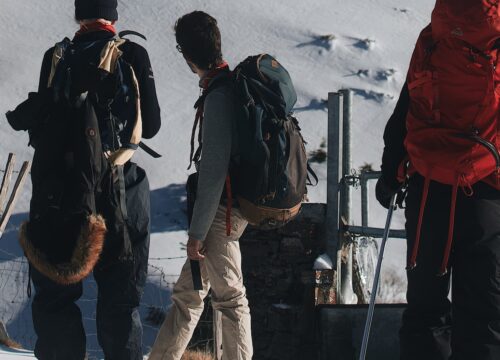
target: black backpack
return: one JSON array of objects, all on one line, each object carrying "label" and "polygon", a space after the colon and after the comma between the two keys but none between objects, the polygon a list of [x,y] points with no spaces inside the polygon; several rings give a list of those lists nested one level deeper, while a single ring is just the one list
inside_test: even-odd
[{"label": "black backpack", "polygon": [[[139,90],[133,69],[120,55],[118,47],[125,41],[119,37],[85,43],[73,43],[68,38],[56,44],[52,70],[47,91],[33,96],[12,113],[8,114],[9,121],[17,130],[30,130],[30,141],[35,148],[31,176],[33,185],[29,221],[21,226],[20,243],[31,264],[39,271],[54,281],[64,285],[79,282],[90,273],[102,255],[104,249],[108,261],[118,260],[123,261],[132,259],[131,246],[126,224],[127,216],[123,167],[139,144],[142,128],[139,107]],[[39,114],[32,107],[39,107]],[[31,114],[34,119],[25,119]]]},{"label": "black backpack", "polygon": [[296,102],[297,96],[291,79],[286,69],[270,55],[263,54],[249,57],[237,66],[229,76],[217,79],[212,83],[203,96],[222,84],[230,81],[241,102],[246,116],[237,120],[237,132],[239,147],[239,155],[231,161],[230,176],[231,186],[240,206],[241,213],[249,223],[262,229],[271,229],[281,227],[295,217],[299,212],[307,193],[306,185],[310,184],[308,172],[317,180],[316,176],[309,167],[305,145],[297,119],[292,116],[292,109]]}]

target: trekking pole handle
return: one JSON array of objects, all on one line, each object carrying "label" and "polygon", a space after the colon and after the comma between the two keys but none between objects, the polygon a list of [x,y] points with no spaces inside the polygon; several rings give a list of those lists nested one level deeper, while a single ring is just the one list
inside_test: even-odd
[{"label": "trekking pole handle", "polygon": [[200,264],[199,261],[195,260],[190,260],[191,271],[193,283],[194,290],[199,291],[203,290],[203,286],[201,276]]},{"label": "trekking pole handle", "polygon": [[391,199],[385,226],[380,250],[378,258],[374,281],[372,286],[372,290],[370,296],[370,300],[363,338],[360,354],[359,360],[365,360],[373,317],[375,305],[377,291],[378,291],[380,276],[381,269],[385,248],[386,243],[389,236],[390,228],[392,220],[393,214],[397,207],[397,194],[394,194]]}]

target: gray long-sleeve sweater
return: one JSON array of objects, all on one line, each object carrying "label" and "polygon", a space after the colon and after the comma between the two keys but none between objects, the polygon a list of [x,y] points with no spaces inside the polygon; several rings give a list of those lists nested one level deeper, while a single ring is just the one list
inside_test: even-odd
[{"label": "gray long-sleeve sweater", "polygon": [[237,152],[237,143],[235,133],[236,119],[242,116],[242,109],[237,100],[230,85],[222,85],[214,90],[206,97],[204,105],[204,114],[202,140],[203,147],[199,169],[197,193],[189,233],[190,238],[197,240],[204,241],[215,217],[225,185],[225,180],[229,170],[231,156]]}]

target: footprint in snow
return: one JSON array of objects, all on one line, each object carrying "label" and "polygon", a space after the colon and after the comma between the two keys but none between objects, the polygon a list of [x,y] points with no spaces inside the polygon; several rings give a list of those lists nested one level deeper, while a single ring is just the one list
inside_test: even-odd
[{"label": "footprint in snow", "polygon": [[[332,49],[333,45],[333,41],[335,40],[335,36],[332,34],[327,34],[325,35],[314,35],[310,36],[311,40],[296,45],[297,48],[301,48],[310,46],[319,47],[324,50],[329,51]],[[321,50],[320,53],[322,53]]]},{"label": "footprint in snow", "polygon": [[396,72],[396,70],[391,68],[392,69],[387,69],[378,71],[375,79],[378,81],[387,81],[393,77]]},{"label": "footprint in snow", "polygon": [[363,89],[352,89],[355,95],[361,96],[362,97],[366,100],[370,100],[374,101],[378,103],[382,103],[387,100],[391,100],[394,99],[394,96],[388,94],[365,90]]},{"label": "footprint in snow", "polygon": [[321,110],[326,111],[328,107],[328,103],[327,100],[323,99],[312,99],[308,105],[306,106],[296,108],[292,109],[297,112],[309,111],[316,110]]},{"label": "footprint in snow", "polygon": [[400,8],[394,7],[393,10],[398,12],[406,14],[409,13],[409,10],[404,8]]},{"label": "footprint in snow", "polygon": [[370,76],[370,70],[368,69],[360,69],[356,72],[352,72],[351,74],[345,75],[343,76],[346,77],[350,77],[357,76],[361,78],[366,78]]},{"label": "footprint in snow", "polygon": [[359,49],[365,50],[369,50],[373,48],[375,44],[375,40],[367,38],[363,39],[357,38],[351,38],[356,41],[355,42],[353,45],[355,47]]}]

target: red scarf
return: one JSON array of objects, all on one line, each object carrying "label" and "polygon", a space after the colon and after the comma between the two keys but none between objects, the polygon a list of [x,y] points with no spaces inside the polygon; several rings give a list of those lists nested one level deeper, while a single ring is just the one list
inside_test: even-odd
[{"label": "red scarf", "polygon": [[208,87],[211,81],[221,72],[229,70],[229,66],[227,62],[223,61],[222,63],[218,65],[215,69],[209,71],[200,81],[200,86],[203,90],[207,90]]},{"label": "red scarf", "polygon": [[107,25],[97,21],[95,22],[86,24],[82,24],[79,30],[79,31],[76,32],[75,36],[80,36],[91,32],[102,31],[107,31],[113,33],[115,36],[117,32],[114,26],[115,25]]}]

